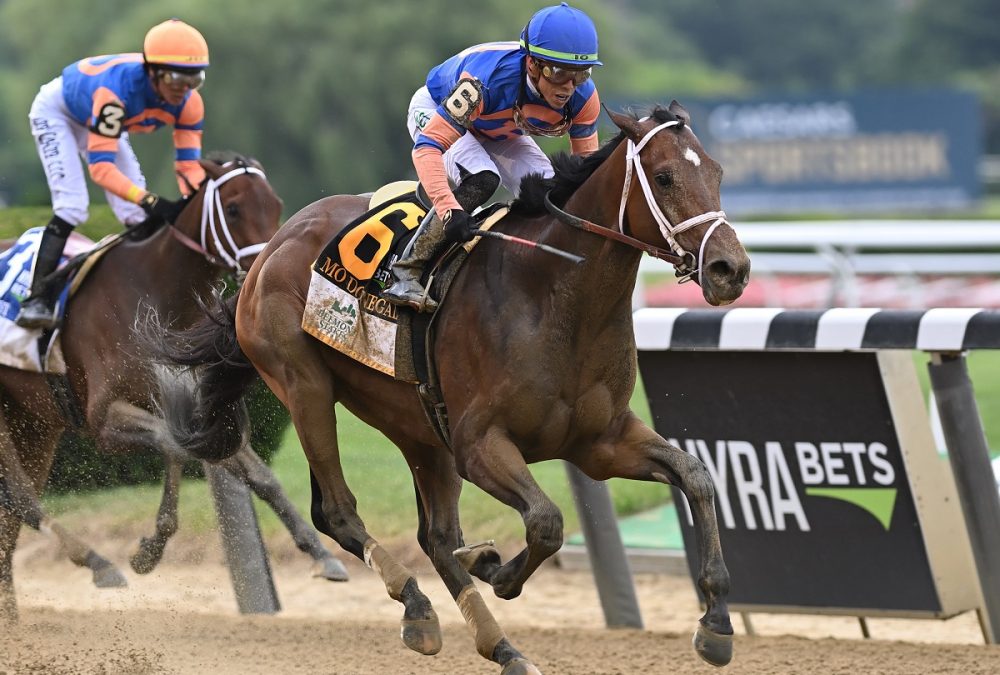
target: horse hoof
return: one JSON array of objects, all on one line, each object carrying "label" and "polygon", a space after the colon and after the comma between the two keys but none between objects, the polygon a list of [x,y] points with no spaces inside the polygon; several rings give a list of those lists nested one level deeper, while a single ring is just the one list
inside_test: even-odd
[{"label": "horse hoof", "polygon": [[477,572],[485,572],[484,567],[492,565],[499,565],[501,561],[500,552],[496,549],[494,539],[481,543],[465,546],[457,549],[452,553],[465,570],[476,576],[480,576]]},{"label": "horse hoof", "polygon": [[501,675],[541,675],[541,671],[536,666],[526,659],[522,658],[515,658],[508,662],[501,671]]},{"label": "horse hoof", "polygon": [[733,650],[733,636],[715,633],[704,626],[700,624],[692,640],[694,649],[702,659],[712,665],[720,667],[727,665],[732,660]]},{"label": "horse hoof", "polygon": [[340,560],[332,555],[318,560],[313,564],[312,576],[336,582],[345,582],[349,580],[349,575],[346,568]]},{"label": "horse hoof", "polygon": [[158,561],[152,559],[152,557],[142,551],[140,551],[130,557],[130,568],[137,574],[144,575],[152,572],[155,568]]},{"label": "horse hoof", "polygon": [[432,609],[427,619],[401,620],[401,639],[408,648],[423,655],[433,655],[438,653],[442,646],[442,634],[436,613]]},{"label": "horse hoof", "polygon": [[98,588],[123,588],[128,586],[127,580],[124,576],[114,565],[109,565],[93,571],[93,583]]},{"label": "horse hoof", "polygon": [[140,548],[134,555],[130,557],[130,566],[133,571],[138,574],[148,574],[153,571],[161,560],[161,556],[150,550],[146,540],[144,537],[140,544]]}]

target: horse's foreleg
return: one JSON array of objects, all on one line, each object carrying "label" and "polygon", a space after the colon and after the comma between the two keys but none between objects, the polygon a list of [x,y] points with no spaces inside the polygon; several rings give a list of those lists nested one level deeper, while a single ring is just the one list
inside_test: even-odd
[{"label": "horse's foreleg", "polygon": [[517,597],[526,581],[542,562],[559,550],[563,541],[563,519],[558,507],[545,495],[530,472],[519,450],[503,432],[493,428],[480,439],[472,451],[463,453],[465,474],[469,480],[500,501],[521,513],[525,528],[526,548],[504,565],[499,566],[499,557],[491,547],[468,547],[457,552],[472,573],[491,584],[497,596],[506,599]]},{"label": "horse's foreleg", "polygon": [[138,550],[130,559],[131,568],[138,574],[147,574],[154,570],[159,563],[168,540],[178,531],[178,502],[179,490],[183,469],[183,462],[169,455],[164,454],[165,466],[164,487],[157,515],[154,534],[150,537],[141,537]]},{"label": "horse's foreleg", "polygon": [[107,407],[107,412],[101,421],[95,424],[99,429],[96,435],[97,441],[102,451],[112,454],[119,454],[140,449],[153,449],[164,455],[168,460],[183,461],[191,459],[190,455],[176,446],[166,429],[166,425],[162,418],[144,409],[123,400],[114,400]]},{"label": "horse's foreleg", "polygon": [[417,456],[419,461],[412,460],[410,453],[406,453],[417,490],[421,530],[418,535],[424,549],[461,611],[473,635],[477,650],[482,656],[503,666],[503,675],[538,673],[537,669],[513,646],[489,610],[469,574],[454,553],[462,544],[458,505],[462,482],[455,468],[451,453],[425,446]]},{"label": "horse's foreleg", "polygon": [[677,486],[686,496],[693,516],[700,560],[697,584],[705,599],[707,610],[694,637],[695,648],[701,657],[713,665],[726,665],[732,658],[732,629],[727,602],[730,585],[730,577],[724,561],[714,503],[715,488],[709,473],[701,460],[668,443],[629,411],[618,423],[610,438],[602,440],[570,460],[591,477],[598,480],[616,477],[659,482]]},{"label": "horse's foreleg", "polygon": [[224,468],[243,480],[257,496],[269,505],[288,530],[298,549],[312,557],[315,562],[313,568],[313,576],[339,582],[349,580],[349,575],[342,562],[322,544],[315,529],[308,524],[288,498],[274,474],[267,465],[254,451],[248,443],[243,445],[235,455],[222,462]]}]

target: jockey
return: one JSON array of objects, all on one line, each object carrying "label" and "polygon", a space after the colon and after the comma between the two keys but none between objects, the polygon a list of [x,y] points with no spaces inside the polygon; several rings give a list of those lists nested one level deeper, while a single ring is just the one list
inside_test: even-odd
[{"label": "jockey", "polygon": [[[432,258],[444,241],[470,241],[474,224],[468,212],[486,202],[501,183],[516,197],[522,178],[531,173],[554,176],[551,162],[529,135],[562,136],[569,133],[572,154],[589,154],[598,148],[597,123],[600,111],[599,97],[591,77],[592,67],[602,65],[598,58],[598,39],[594,24],[585,13],[564,3],[542,9],[533,15],[521,33],[520,42],[493,42],[470,47],[430,70],[425,85],[416,91],[409,105],[407,127],[415,143],[412,156],[419,180],[431,199],[436,216],[425,220],[401,258],[392,267],[397,281],[383,295],[392,302],[431,312],[437,304],[425,294],[419,279],[423,265]],[[458,187],[451,191],[449,179]]]},{"label": "jockey", "polygon": [[174,127],[175,165],[182,196],[186,197],[206,178],[200,163],[204,105],[198,90],[203,83],[209,62],[207,43],[198,30],[177,19],[168,20],[151,28],[144,39],[143,52],[85,58],[66,67],[60,76],[40,88],[28,115],[52,197],[53,215],[44,230],[32,273],[30,296],[23,304],[15,323],[26,328],[54,328],[57,322],[53,306],[60,290],[47,286],[44,278],[56,269],[69,233],[88,218],[89,197],[80,157],[86,155],[90,177],[102,188],[117,219],[128,227],[152,217],[172,224],[186,200],[171,201],[148,191],[138,160],[129,142],[129,133],[149,133],[168,123]]}]

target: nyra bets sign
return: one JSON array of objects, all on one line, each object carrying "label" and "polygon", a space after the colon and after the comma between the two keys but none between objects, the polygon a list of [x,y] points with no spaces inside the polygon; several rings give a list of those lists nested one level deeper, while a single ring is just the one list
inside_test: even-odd
[{"label": "nyra bets sign", "polygon": [[[875,353],[660,351],[639,353],[640,365],[657,433],[704,462],[716,486],[716,505],[724,556],[732,578],[731,603],[736,607],[850,609],[912,613],[939,612],[940,605],[893,419]],[[698,550],[686,499],[674,490],[692,578],[698,578]]]}]

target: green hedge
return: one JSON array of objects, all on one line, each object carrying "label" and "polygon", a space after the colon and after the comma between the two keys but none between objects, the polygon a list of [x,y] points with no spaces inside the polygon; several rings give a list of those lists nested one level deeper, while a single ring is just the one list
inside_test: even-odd
[{"label": "green hedge", "polygon": [[[158,482],[163,474],[163,461],[156,452],[138,452],[125,455],[107,455],[97,451],[91,440],[68,433],[61,442],[50,479],[49,488],[56,491],[99,489],[111,486]],[[287,411],[261,381],[257,383],[248,396],[248,405],[252,422],[251,441],[257,453],[268,462],[278,449],[283,432],[290,422]],[[41,207],[14,207],[0,210],[0,238],[7,239],[16,238],[26,229],[46,224],[51,216],[51,210]],[[121,230],[122,226],[114,217],[108,206],[92,206],[90,220],[79,228],[80,232],[95,240]],[[192,475],[200,473],[199,465],[194,463],[185,469]]]}]

